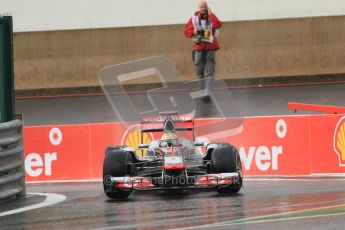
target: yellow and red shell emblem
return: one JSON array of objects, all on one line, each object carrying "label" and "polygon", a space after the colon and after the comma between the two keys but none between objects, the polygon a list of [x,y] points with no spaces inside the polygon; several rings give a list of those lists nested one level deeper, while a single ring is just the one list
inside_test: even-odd
[{"label": "yellow and red shell emblem", "polygon": [[[129,127],[124,134],[121,143],[121,145],[125,145],[126,146],[134,148],[132,149],[137,149],[139,144],[150,144],[150,142],[154,139],[151,133],[142,133],[140,129],[140,125],[134,125],[130,127]],[[139,156],[146,156],[147,154],[147,150],[136,150],[136,154]]]},{"label": "yellow and red shell emblem", "polygon": [[345,166],[345,117],[344,117],[342,118],[341,118],[336,127],[335,133],[334,136],[334,148],[339,158],[339,165],[341,166]]}]

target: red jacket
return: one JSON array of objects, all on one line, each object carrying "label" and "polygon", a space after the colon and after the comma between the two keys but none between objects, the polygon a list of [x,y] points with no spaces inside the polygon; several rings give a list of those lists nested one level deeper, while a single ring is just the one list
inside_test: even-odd
[{"label": "red jacket", "polygon": [[[215,50],[219,49],[218,42],[216,37],[214,37],[214,39],[213,43],[201,42],[200,44],[196,44],[194,41],[194,50]],[[212,31],[213,35],[215,34],[215,30],[219,29],[222,25],[222,22],[217,18],[215,14],[211,13],[211,15],[209,15],[209,18],[212,24]],[[191,17],[185,27],[184,32],[184,33],[187,38],[191,38],[194,37],[194,26],[192,21],[193,17]],[[196,11],[195,16],[200,17],[200,12],[197,12]]]}]

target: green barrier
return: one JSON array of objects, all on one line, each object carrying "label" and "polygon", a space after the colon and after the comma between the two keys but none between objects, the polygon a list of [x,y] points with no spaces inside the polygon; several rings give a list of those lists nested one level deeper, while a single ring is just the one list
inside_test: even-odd
[{"label": "green barrier", "polygon": [[13,56],[13,31],[12,16],[5,16],[0,18],[0,123],[14,120],[14,79]]}]

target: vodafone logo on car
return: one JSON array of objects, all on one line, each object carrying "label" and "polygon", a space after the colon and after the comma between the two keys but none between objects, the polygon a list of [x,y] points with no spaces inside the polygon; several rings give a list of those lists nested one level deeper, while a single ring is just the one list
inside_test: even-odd
[{"label": "vodafone logo on car", "polygon": [[152,122],[155,123],[163,122],[168,118],[172,119],[175,122],[192,121],[193,117],[192,116],[184,115],[172,115],[168,116],[162,115],[158,115],[160,116],[150,116],[144,117],[140,120],[144,123]]},{"label": "vodafone logo on car", "polygon": [[[57,160],[57,156],[58,156],[56,152],[52,152],[50,153],[48,152],[43,154],[43,158],[39,153],[32,152],[27,155],[25,159],[25,169],[27,174],[32,177],[38,177],[42,175],[49,176],[53,175],[52,174],[52,168],[53,162]],[[48,136],[50,144],[55,147],[60,145],[62,141],[63,137],[63,135],[60,129],[55,127],[50,130],[50,131]]]},{"label": "vodafone logo on car", "polygon": [[[250,170],[253,166],[254,163],[260,172],[261,171],[273,170],[274,171],[278,170],[279,166],[279,158],[283,153],[283,146],[279,145],[275,145],[269,146],[262,145],[258,146],[250,146],[246,148],[241,146],[239,149],[239,153],[245,170]],[[287,127],[286,123],[283,119],[279,119],[276,123],[275,131],[275,135],[280,139],[284,139],[287,133]],[[258,136],[260,133],[258,130]]]}]

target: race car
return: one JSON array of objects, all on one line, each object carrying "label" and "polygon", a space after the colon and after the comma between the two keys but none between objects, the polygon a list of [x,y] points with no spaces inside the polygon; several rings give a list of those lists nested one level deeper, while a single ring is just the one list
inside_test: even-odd
[{"label": "race car", "polygon": [[[194,132],[194,116],[190,115],[179,115],[175,113],[161,113],[160,115],[143,117],[141,120],[141,133],[158,132],[162,133],[160,140],[154,140],[148,144],[139,144],[136,149],[126,146],[109,146],[105,152],[105,157],[103,165],[103,181],[104,191],[107,197],[114,199],[125,199],[131,195],[133,191],[192,189],[213,189],[220,193],[229,193],[234,194],[239,192],[242,187],[243,176],[240,156],[236,147],[228,143],[205,143],[201,141],[195,141]],[[188,138],[177,136],[183,132],[192,132],[191,142]],[[138,156],[137,151],[145,152],[144,156]],[[204,151],[200,150],[204,147]]]}]

